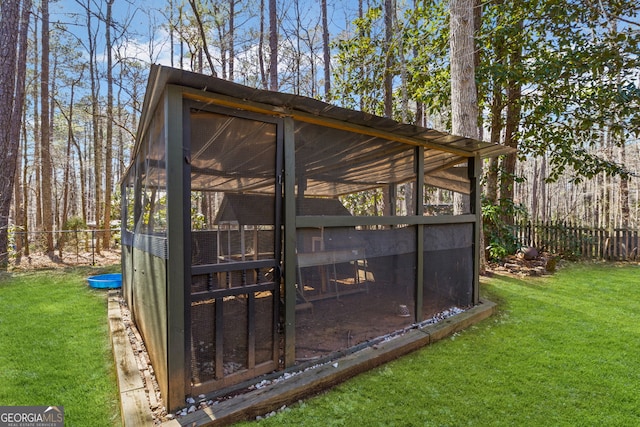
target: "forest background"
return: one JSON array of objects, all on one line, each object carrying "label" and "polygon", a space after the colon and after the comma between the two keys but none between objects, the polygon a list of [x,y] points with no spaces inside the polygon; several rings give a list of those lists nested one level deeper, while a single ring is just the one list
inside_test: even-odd
[{"label": "forest background", "polygon": [[[92,227],[107,230],[119,219],[119,180],[130,160],[150,63],[158,63],[212,75],[254,87],[297,94],[439,130],[451,132],[450,2],[434,0],[349,0],[167,0],[163,3],[138,0],[12,0],[0,3],[0,262],[5,267],[9,253],[2,248],[21,249],[7,239],[17,231],[51,231]],[[634,0],[528,0],[516,2],[472,0],[464,6],[473,10],[475,50],[469,62],[474,67],[478,112],[477,133],[481,139],[518,148],[518,154],[485,161],[483,209],[487,217],[508,224],[522,217],[538,221],[562,220],[597,227],[638,227],[640,208],[640,183],[638,179],[640,116],[640,5]],[[436,190],[425,192],[425,203],[438,205],[451,196]],[[43,251],[52,253],[57,244],[52,233],[44,233]],[[106,230],[99,245],[110,246],[111,234]]]}]

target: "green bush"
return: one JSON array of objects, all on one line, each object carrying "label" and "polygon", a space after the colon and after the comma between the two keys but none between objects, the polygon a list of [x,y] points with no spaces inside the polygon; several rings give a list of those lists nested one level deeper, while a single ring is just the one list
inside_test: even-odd
[{"label": "green bush", "polygon": [[86,224],[82,218],[77,216],[73,216],[69,218],[68,218],[64,225],[63,226],[63,230],[69,230],[74,231],[83,230],[87,228]]},{"label": "green bush", "polygon": [[483,229],[485,237],[485,246],[488,258],[494,261],[500,260],[510,254],[514,254],[521,246],[520,242],[518,241],[513,223],[515,217],[526,217],[526,209],[521,205],[514,204],[512,200],[502,200],[497,204],[493,204],[487,199],[483,197],[482,204]]}]

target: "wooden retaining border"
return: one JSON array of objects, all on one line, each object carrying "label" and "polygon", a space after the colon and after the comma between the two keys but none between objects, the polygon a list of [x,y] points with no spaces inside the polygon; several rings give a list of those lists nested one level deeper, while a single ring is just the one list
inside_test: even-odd
[{"label": "wooden retaining border", "polygon": [[108,297],[108,315],[109,329],[117,376],[118,385],[120,396],[120,406],[122,423],[124,427],[143,426],[154,426],[153,418],[145,386],[128,337],[122,318],[118,291],[110,291]]},{"label": "wooden retaining border", "polygon": [[485,300],[476,306],[464,312],[434,324],[410,330],[401,335],[335,360],[330,363],[293,375],[289,378],[237,396],[179,418],[162,423],[160,427],[205,426],[223,426],[245,420],[249,420],[276,410],[284,405],[289,405],[340,383],[352,377],[456,333],[491,316],[496,311],[496,303]]}]

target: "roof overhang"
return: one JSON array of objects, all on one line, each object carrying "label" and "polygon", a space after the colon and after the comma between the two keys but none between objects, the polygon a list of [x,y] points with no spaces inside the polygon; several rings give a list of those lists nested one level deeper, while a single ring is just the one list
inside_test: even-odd
[{"label": "roof overhang", "polygon": [[[340,107],[307,97],[253,88],[217,78],[174,68],[153,65],[150,71],[142,114],[137,133],[134,155],[139,149],[139,144],[148,129],[155,110],[167,86],[173,85],[181,88],[183,98],[197,101],[201,103],[281,117],[292,117],[296,123],[296,139],[307,139],[310,148],[356,140],[364,148],[366,144],[382,147],[388,142],[389,146],[401,144],[424,148],[425,182],[431,185],[463,192],[469,188],[466,168],[454,167],[466,163],[468,158],[479,157],[484,158],[513,153],[514,149],[501,145],[458,136],[365,113]],[[377,186],[386,181],[399,183],[411,181],[413,170],[407,159],[401,160],[397,154],[393,164],[396,171],[405,169],[400,173],[389,173],[391,165],[378,164],[377,169],[367,169],[368,177],[363,176],[361,182],[341,185],[316,185],[307,195],[334,196]],[[332,171],[349,177],[349,169]],[[322,138],[317,137],[322,132]]]}]

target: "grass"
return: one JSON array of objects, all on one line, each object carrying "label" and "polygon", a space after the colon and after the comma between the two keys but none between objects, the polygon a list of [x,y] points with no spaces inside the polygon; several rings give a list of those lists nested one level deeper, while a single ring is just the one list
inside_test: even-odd
[{"label": "grass", "polygon": [[0,275],[0,406],[37,406],[64,405],[65,426],[111,426],[120,424],[117,387],[108,334],[106,291],[90,289],[86,283],[87,276],[99,273],[89,269],[72,269],[10,274]]},{"label": "grass", "polygon": [[577,264],[563,269],[550,278],[520,279],[495,277],[483,283],[483,292],[486,297],[499,303],[499,312],[494,317],[442,341],[346,382],[330,391],[289,408],[259,422],[263,426],[538,426],[640,426],[640,267],[632,265]]},{"label": "grass", "polygon": [[[540,426],[640,426],[640,267],[635,265],[578,264],[562,269],[554,277],[521,280],[507,277],[496,277],[483,283],[483,295],[499,303],[499,312],[494,317],[442,341],[353,379],[321,395],[298,404],[260,422],[263,426]],[[97,272],[87,269],[3,275],[0,279],[0,405],[64,405],[67,426],[119,426],[118,396],[106,320],[106,292],[86,287],[86,277]]]}]

